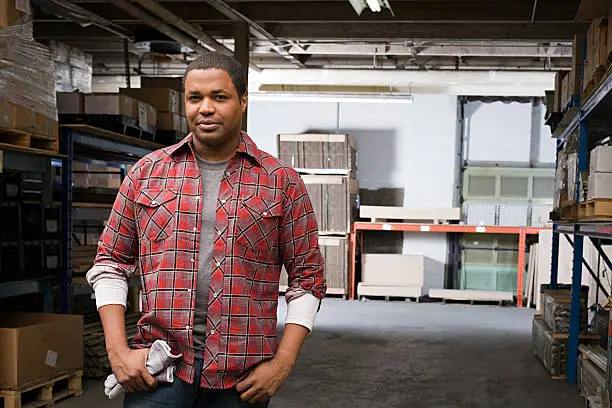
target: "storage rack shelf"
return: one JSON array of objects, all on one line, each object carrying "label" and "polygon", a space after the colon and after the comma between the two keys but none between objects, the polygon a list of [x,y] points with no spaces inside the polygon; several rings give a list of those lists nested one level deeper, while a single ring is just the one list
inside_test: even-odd
[{"label": "storage rack shelf", "polygon": [[74,159],[85,160],[95,160],[104,162],[121,169],[121,180],[125,175],[125,168],[117,163],[129,164],[134,163],[142,157],[165,146],[159,144],[124,135],[84,124],[62,124],[60,128],[60,151],[63,155],[62,166],[62,187],[61,194],[62,224],[63,258],[61,283],[62,289],[61,305],[63,313],[70,313],[73,293],[85,294],[90,292],[89,288],[83,287],[82,280],[73,284],[72,273],[72,247],[73,221],[102,220],[107,218],[112,205],[103,203],[81,202],[73,202],[73,177],[72,164]]},{"label": "storage rack shelf", "polygon": [[355,299],[356,279],[356,268],[357,240],[360,233],[364,231],[393,231],[423,233],[471,233],[494,234],[509,234],[518,236],[519,246],[517,280],[517,306],[522,308],[523,298],[523,290],[525,274],[525,263],[526,241],[527,235],[538,235],[541,229],[537,227],[517,227],[495,226],[477,226],[448,224],[425,224],[391,223],[354,222],[350,238],[349,283],[349,299]]},{"label": "storage rack shelf", "polygon": [[[572,235],[574,247],[572,273],[570,322],[567,370],[567,383],[576,385],[578,377],[578,355],[580,324],[580,290],[582,282],[583,246],[585,237],[592,240],[595,247],[609,268],[612,268],[610,261],[601,248],[602,243],[610,243],[612,239],[612,219],[608,222],[589,222],[561,223],[553,225],[552,259],[550,285],[552,289],[557,288],[558,278],[559,246],[559,238],[561,234]],[[555,133],[558,137],[558,151],[562,149],[565,143],[574,132],[578,132],[578,160],[577,173],[584,173],[588,171],[588,163],[589,147],[612,133],[612,78],[612,74],[609,70],[602,82],[596,89],[582,104],[574,117],[568,121],[566,126],[558,129]],[[612,371],[608,364],[608,390],[612,392]],[[612,362],[612,348],[608,347],[608,360]],[[575,115],[575,110],[566,114]],[[578,96],[574,96],[573,100],[578,100]],[[576,180],[579,174],[575,174]]]}]

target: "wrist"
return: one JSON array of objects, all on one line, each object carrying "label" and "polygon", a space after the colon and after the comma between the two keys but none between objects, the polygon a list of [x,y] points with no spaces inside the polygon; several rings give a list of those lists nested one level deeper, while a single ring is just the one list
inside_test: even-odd
[{"label": "wrist", "polygon": [[279,351],[278,351],[275,356],[274,358],[278,361],[282,363],[284,365],[290,367],[288,368],[292,368],[295,366],[297,357],[290,353]]},{"label": "wrist", "polygon": [[130,348],[126,345],[128,344],[118,344],[116,345],[108,345],[107,348],[107,353],[109,357],[109,359],[120,357],[130,351]]}]

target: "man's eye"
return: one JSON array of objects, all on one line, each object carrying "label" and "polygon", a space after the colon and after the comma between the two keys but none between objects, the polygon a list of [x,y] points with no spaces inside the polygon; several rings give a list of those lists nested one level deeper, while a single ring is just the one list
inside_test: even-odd
[{"label": "man's eye", "polygon": [[222,95],[217,95],[216,98],[218,100],[226,100],[227,98],[226,96]]}]

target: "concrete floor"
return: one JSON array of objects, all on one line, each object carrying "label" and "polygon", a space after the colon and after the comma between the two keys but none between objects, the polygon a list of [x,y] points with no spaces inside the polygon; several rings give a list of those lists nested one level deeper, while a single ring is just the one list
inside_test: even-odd
[{"label": "concrete floor", "polygon": [[[272,401],[271,408],[378,408],[478,408],[529,408],[533,407],[578,408],[581,404],[577,388],[551,380],[531,350],[531,322],[533,311],[506,307],[429,304],[414,304],[382,301],[350,302],[334,299],[326,299],[317,320],[316,328],[307,341],[295,370],[285,386]],[[101,381],[86,382],[86,395],[57,404],[59,408],[119,408],[121,402],[104,400]],[[285,316],[285,305],[280,305],[279,316]]]}]

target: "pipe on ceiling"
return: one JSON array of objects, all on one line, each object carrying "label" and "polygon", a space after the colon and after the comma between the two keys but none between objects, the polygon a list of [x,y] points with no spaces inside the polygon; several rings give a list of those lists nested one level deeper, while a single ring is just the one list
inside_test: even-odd
[{"label": "pipe on ceiling", "polygon": [[169,23],[200,41],[204,47],[212,51],[217,50],[233,57],[233,51],[228,48],[216,40],[212,37],[168,10],[154,0],[134,0],[134,2],[138,4],[156,16]]}]

